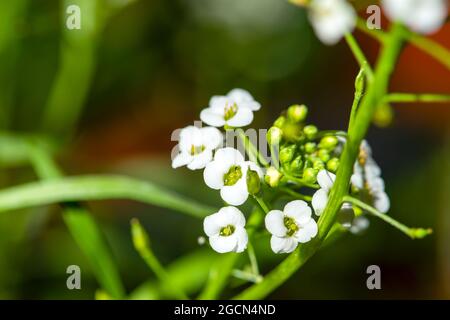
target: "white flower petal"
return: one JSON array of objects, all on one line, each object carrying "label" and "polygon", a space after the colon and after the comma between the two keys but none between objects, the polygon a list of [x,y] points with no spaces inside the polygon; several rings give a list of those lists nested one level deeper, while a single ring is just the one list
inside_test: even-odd
[{"label": "white flower petal", "polygon": [[230,105],[230,102],[228,98],[229,97],[216,95],[211,98],[209,102],[209,107],[219,114],[224,114],[224,111],[227,105]]},{"label": "white flower petal", "polygon": [[223,200],[227,203],[231,205],[237,206],[241,205],[247,200],[248,196],[248,192],[247,187],[246,180],[244,177],[240,179],[233,185],[231,186],[223,186],[220,191],[220,194]]},{"label": "white flower petal", "polygon": [[209,149],[214,149],[218,147],[222,144],[223,140],[223,137],[221,133],[217,128],[211,127],[205,127],[200,129],[200,131],[202,135],[202,145]]},{"label": "white flower petal", "polygon": [[204,217],[203,226],[205,234],[209,237],[219,234],[221,229],[224,225],[224,224],[221,217],[217,213]]},{"label": "white flower petal", "polygon": [[369,227],[370,223],[369,219],[363,216],[358,216],[360,217],[356,217],[353,221],[351,228],[349,229],[351,233],[355,234],[359,234],[361,233]]},{"label": "white flower petal", "polygon": [[237,244],[235,252],[239,253],[244,251],[247,247],[248,241],[248,235],[245,229],[241,227],[242,228],[236,228],[234,233],[236,236],[237,240]]},{"label": "white flower petal", "polygon": [[321,188],[326,190],[329,191],[332,187],[334,183],[336,177],[335,174],[332,173],[326,170],[320,170],[318,174],[317,175],[317,181]]},{"label": "white flower petal", "polygon": [[236,227],[236,228],[240,227],[244,227],[246,222],[245,216],[243,214],[238,208],[230,206],[228,206],[220,209],[218,213],[222,215],[223,215],[222,224],[223,222],[224,226],[228,225],[232,225]]},{"label": "white flower petal", "polygon": [[236,102],[238,106],[243,108],[247,108],[253,111],[258,111],[261,107],[261,105],[256,101],[254,99],[249,92],[243,89],[242,89],[237,88],[230,91],[227,96],[231,99]]},{"label": "white flower petal", "polygon": [[197,146],[201,146],[202,142],[202,136],[199,128],[194,126],[189,126],[184,128],[183,128],[180,133],[180,139],[179,143],[180,151],[189,153],[191,149],[192,145]]},{"label": "white flower petal", "polygon": [[297,225],[302,226],[308,223],[311,218],[311,209],[304,200],[295,200],[286,204],[283,211],[286,216],[293,218],[296,222]]},{"label": "white flower petal", "polygon": [[294,251],[298,244],[297,240],[295,238],[291,237],[282,237],[272,236],[270,242],[273,252],[278,253],[289,253],[293,251]]},{"label": "white flower petal", "polygon": [[207,164],[203,173],[204,180],[207,186],[213,189],[218,190],[224,186],[224,175],[228,172],[230,165],[224,162],[220,161],[212,161]]},{"label": "white flower petal", "polygon": [[213,108],[206,108],[201,111],[200,115],[200,119],[205,123],[211,126],[216,127],[220,127],[224,126],[226,122],[225,122],[223,114],[220,114],[212,109]]},{"label": "white flower petal", "polygon": [[302,227],[295,233],[295,237],[299,243],[305,243],[309,241],[316,236],[318,232],[318,228],[317,224],[314,219],[310,219],[309,222]]},{"label": "white flower petal", "polygon": [[237,235],[233,234],[229,236],[224,236],[216,235],[209,237],[209,242],[211,246],[215,251],[219,253],[223,253],[232,252],[236,250],[238,244],[238,240]]},{"label": "white flower petal", "polygon": [[202,152],[192,157],[192,161],[187,165],[188,168],[192,170],[203,169],[207,164],[211,162],[212,158],[212,151],[208,149],[207,149]]},{"label": "white flower petal", "polygon": [[328,193],[327,191],[323,189],[318,189],[314,194],[311,201],[314,211],[317,216],[320,216],[325,208],[327,204],[328,200]]},{"label": "white flower petal", "polygon": [[244,162],[244,158],[242,154],[236,149],[229,147],[225,147],[227,148],[222,148],[217,150],[215,154],[214,160],[217,161],[223,162],[227,164],[227,166],[235,165],[239,165]]},{"label": "white flower petal", "polygon": [[280,237],[284,237],[287,233],[287,229],[284,224],[284,214],[282,211],[278,210],[273,210],[269,212],[268,212],[266,216],[265,217],[265,226],[268,231],[273,235]]},{"label": "white flower petal", "polygon": [[379,211],[382,213],[386,213],[389,211],[390,207],[390,200],[388,196],[384,191],[379,191],[381,192],[376,192],[374,195],[374,207]]},{"label": "white flower petal", "polygon": [[364,185],[364,181],[363,176],[361,173],[354,173],[351,177],[351,184],[354,186],[359,189],[363,189]]},{"label": "white flower petal", "polygon": [[230,119],[226,122],[229,126],[234,127],[241,127],[249,125],[253,120],[253,111],[247,108],[238,107],[236,114]]},{"label": "white flower petal", "polygon": [[332,45],[338,42],[347,32],[351,32],[354,28],[356,23],[356,14],[352,6],[345,0],[313,0],[310,5],[309,18],[316,34],[322,42],[328,45]]},{"label": "white flower petal", "polygon": [[179,153],[172,161],[172,168],[177,168],[181,166],[183,166],[191,162],[192,161],[192,157],[190,154],[183,152],[181,153]]}]

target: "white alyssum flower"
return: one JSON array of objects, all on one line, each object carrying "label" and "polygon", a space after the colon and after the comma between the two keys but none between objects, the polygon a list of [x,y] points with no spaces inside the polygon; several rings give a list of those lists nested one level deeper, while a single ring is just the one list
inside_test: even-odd
[{"label": "white alyssum flower", "polygon": [[360,234],[362,233],[369,227],[370,223],[369,219],[367,217],[363,216],[359,216],[354,218],[351,226],[349,229],[350,232],[354,234]]},{"label": "white alyssum flower", "polygon": [[440,29],[444,23],[448,13],[448,4],[447,0],[383,0],[382,3],[383,8],[387,16],[392,20],[402,22],[414,31],[425,34],[433,33]]},{"label": "white alyssum flower", "polygon": [[311,201],[314,211],[317,216],[320,216],[324,210],[326,206],[328,201],[329,193],[334,183],[336,176],[332,173],[324,169],[319,171],[317,175],[317,181],[320,187],[314,194]]},{"label": "white alyssum flower", "polygon": [[351,178],[351,182],[353,186],[360,190],[367,190],[372,198],[372,204],[379,212],[385,213],[390,209],[390,200],[385,191],[385,186],[384,181],[381,177],[381,170],[380,168],[372,157],[372,152],[370,147],[366,140],[361,143],[360,150],[360,155],[354,165],[354,171]]},{"label": "white alyssum flower", "polygon": [[213,150],[220,146],[222,144],[223,138],[222,134],[217,128],[211,127],[205,127],[201,128],[193,126],[189,126],[181,130],[179,141],[179,153],[172,161],[172,167],[175,168],[186,165],[190,170],[202,169],[212,160],[213,154]]},{"label": "white alyssum flower", "polygon": [[248,241],[248,236],[245,228],[246,221],[244,216],[240,210],[234,207],[229,206],[220,209],[219,211],[205,218],[203,224],[205,233],[209,238],[209,242],[212,248],[219,253],[234,252],[242,252],[246,249]]},{"label": "white alyssum flower", "polygon": [[253,120],[253,111],[258,111],[261,107],[260,103],[254,100],[250,93],[242,89],[233,89],[225,96],[213,96],[210,100],[208,108],[202,110],[200,114],[201,120],[207,124],[216,127],[221,127],[226,125],[232,127],[241,127],[249,125]]},{"label": "white alyssum flower", "polygon": [[223,200],[229,204],[237,206],[243,204],[247,199],[249,194],[247,186],[247,172],[249,169],[257,172],[260,178],[261,178],[263,174],[261,169],[254,163],[250,161],[245,161],[241,153],[237,150],[233,148],[228,147],[226,148],[218,149],[215,154],[214,160],[207,164],[204,171],[204,181],[212,189],[220,190],[220,193]]},{"label": "white alyssum flower", "polygon": [[345,0],[311,0],[309,11],[309,18],[317,36],[324,44],[331,45],[336,44],[347,32],[352,32],[356,24],[356,13],[353,7]]},{"label": "white alyssum flower", "polygon": [[283,211],[279,210],[273,210],[268,213],[265,218],[265,224],[266,228],[272,235],[270,243],[272,250],[276,253],[289,253],[295,250],[299,242],[300,243],[306,243],[316,236],[318,232],[318,228],[315,221],[311,216],[311,209],[304,200],[295,200],[286,204]]}]

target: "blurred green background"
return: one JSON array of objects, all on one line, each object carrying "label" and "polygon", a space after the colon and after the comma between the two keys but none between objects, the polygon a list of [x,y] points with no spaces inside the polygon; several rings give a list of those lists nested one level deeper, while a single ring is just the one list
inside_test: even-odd
[{"label": "blurred green background", "polygon": [[[193,123],[212,95],[223,94],[236,87],[247,88],[263,106],[251,127],[267,128],[281,111],[293,103],[306,103],[310,109],[310,121],[325,129],[345,129],[353,96],[353,83],[358,67],[345,43],[332,47],[323,46],[314,36],[304,10],[281,0],[154,0],[150,1],[102,0],[47,1],[41,0],[0,0],[0,128],[1,132],[44,135],[58,143],[58,162],[67,174],[119,173],[154,182],[211,205],[220,205],[219,195],[204,186],[201,172],[171,169],[170,151],[177,144],[170,139],[173,130]],[[371,128],[368,138],[383,172],[392,204],[389,214],[411,226],[433,227],[435,234],[423,240],[412,241],[389,226],[374,219],[364,236],[349,236],[323,250],[283,286],[273,293],[269,298],[364,298],[375,299],[406,298],[450,298],[450,105],[395,105],[395,117],[389,128]],[[67,231],[57,206],[0,213],[0,299],[93,298],[98,286],[88,262]],[[133,249],[129,229],[129,219],[137,216],[149,232],[155,252],[165,266],[195,249],[207,264],[219,255],[198,245],[197,238],[203,234],[201,221],[169,211],[127,201],[107,201],[88,204],[110,242],[128,293],[153,276]],[[450,92],[450,72],[414,48],[406,47],[392,82],[392,91],[431,92]],[[37,179],[31,169],[20,161],[0,161],[0,187],[4,188]],[[270,253],[268,238],[262,238],[256,245],[263,272],[267,272],[284,257]],[[366,267],[372,264],[380,265],[382,273],[382,290],[369,291],[366,287]],[[82,290],[67,290],[65,269],[74,263],[82,269]],[[70,3],[81,6],[81,30],[67,30],[65,9]],[[370,60],[374,61],[378,48],[374,41],[356,33]],[[434,37],[450,49],[450,29],[448,25]],[[188,260],[184,277],[196,276],[196,260]],[[225,296],[241,288],[236,280]]]}]

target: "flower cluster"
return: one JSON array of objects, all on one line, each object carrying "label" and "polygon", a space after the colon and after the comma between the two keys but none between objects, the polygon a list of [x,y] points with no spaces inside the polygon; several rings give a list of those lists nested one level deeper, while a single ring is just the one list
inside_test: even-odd
[{"label": "flower cluster", "polygon": [[[306,7],[308,11],[308,16],[312,26],[317,36],[324,44],[331,45],[335,44],[347,33],[352,32],[356,25],[357,15],[355,10],[347,0],[293,0],[293,2]],[[425,34],[434,33],[442,27],[448,14],[448,4],[447,0],[382,0],[382,6],[387,17],[394,21],[403,23],[413,31]]]},{"label": "flower cluster", "polygon": [[[318,235],[318,226],[313,216],[319,217],[325,209],[339,166],[345,133],[333,131],[321,131],[314,125],[306,123],[308,108],[304,105],[292,105],[277,118],[273,125],[267,132],[267,139],[271,152],[272,164],[247,161],[241,152],[231,147],[224,147],[223,135],[217,127],[222,127],[227,131],[250,124],[253,118],[253,113],[262,106],[244,89],[234,89],[224,96],[215,96],[210,99],[209,106],[201,111],[200,119],[211,127],[199,127],[189,126],[181,130],[178,147],[179,151],[171,163],[174,168],[185,165],[192,170],[203,169],[204,182],[209,187],[220,192],[220,196],[228,205],[204,219],[204,232],[209,238],[210,246],[219,253],[244,251],[248,243],[245,215],[236,207],[245,203],[251,195],[265,212],[265,227],[271,235],[270,246],[275,253],[288,253],[293,251],[299,243],[306,243]],[[351,194],[371,203],[383,213],[389,209],[389,199],[384,191],[384,183],[380,176],[381,171],[372,158],[370,148],[365,141],[361,146],[361,151],[353,170]],[[264,198],[266,194],[281,195],[287,191],[290,198],[282,211],[277,209],[269,210]],[[342,224],[354,231],[364,225],[364,220],[350,214],[350,220]],[[347,214],[354,212],[350,204],[344,204],[341,211]],[[298,189],[312,189],[312,197],[305,194],[298,193]],[[265,156],[260,154],[259,160]]]}]

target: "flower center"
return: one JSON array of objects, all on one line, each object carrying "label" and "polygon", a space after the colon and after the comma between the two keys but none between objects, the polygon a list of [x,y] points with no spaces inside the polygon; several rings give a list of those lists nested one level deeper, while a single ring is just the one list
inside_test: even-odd
[{"label": "flower center", "polygon": [[236,166],[234,165],[230,167],[229,171],[225,174],[223,179],[224,181],[224,185],[227,186],[231,186],[237,183],[242,177],[242,171],[240,166]]},{"label": "flower center", "polygon": [[199,146],[191,145],[190,153],[192,156],[197,155],[201,153],[205,150],[206,147],[203,145]]},{"label": "flower center", "polygon": [[287,229],[287,236],[293,236],[299,229],[298,225],[296,224],[294,219],[290,217],[285,216],[284,219],[284,224]]},{"label": "flower center", "polygon": [[232,225],[228,225],[225,227],[221,228],[220,232],[220,236],[224,236],[225,237],[229,236],[233,234],[235,230],[235,227]]},{"label": "flower center", "polygon": [[224,113],[224,118],[226,121],[231,119],[232,118],[236,115],[237,111],[238,108],[236,103],[233,103],[230,107],[228,104],[225,106]]}]

